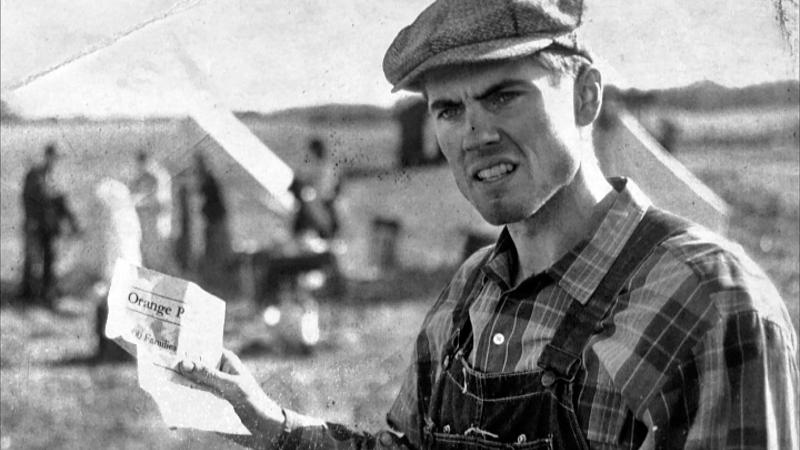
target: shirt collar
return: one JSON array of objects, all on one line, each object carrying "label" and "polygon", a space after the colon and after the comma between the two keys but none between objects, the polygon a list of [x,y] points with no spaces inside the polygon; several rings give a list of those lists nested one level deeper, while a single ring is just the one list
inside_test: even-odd
[{"label": "shirt collar", "polygon": [[487,263],[481,269],[487,276],[493,279],[499,284],[503,290],[509,289],[511,285],[512,273],[516,270],[517,258],[515,247],[508,231],[507,227],[503,227],[496,243]]},{"label": "shirt collar", "polygon": [[[616,198],[594,234],[581,242],[551,267],[548,271],[558,282],[560,287],[582,304],[586,303],[605,275],[651,204],[647,197],[634,182],[625,178],[610,178],[609,181],[617,192]],[[512,272],[516,270],[517,259],[516,252],[508,230],[505,226],[499,237],[492,254],[483,270],[491,277],[505,285],[504,289],[509,289]]]}]

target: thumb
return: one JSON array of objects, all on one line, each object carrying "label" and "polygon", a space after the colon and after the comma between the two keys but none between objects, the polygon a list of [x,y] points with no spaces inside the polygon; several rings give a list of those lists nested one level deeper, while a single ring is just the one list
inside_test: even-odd
[{"label": "thumb", "polygon": [[248,372],[247,368],[237,355],[231,351],[223,348],[221,359],[220,368],[222,372],[233,374],[243,374]]}]

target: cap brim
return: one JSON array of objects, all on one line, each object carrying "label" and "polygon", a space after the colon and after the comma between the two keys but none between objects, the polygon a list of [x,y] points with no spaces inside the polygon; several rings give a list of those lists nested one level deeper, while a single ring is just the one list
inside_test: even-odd
[{"label": "cap brim", "polygon": [[454,48],[441,52],[424,61],[399,80],[392,89],[393,93],[403,89],[418,92],[422,90],[418,83],[422,74],[432,69],[445,66],[485,62],[516,58],[534,54],[556,42],[551,35],[546,37],[534,38],[530,37],[498,40],[478,43]]}]

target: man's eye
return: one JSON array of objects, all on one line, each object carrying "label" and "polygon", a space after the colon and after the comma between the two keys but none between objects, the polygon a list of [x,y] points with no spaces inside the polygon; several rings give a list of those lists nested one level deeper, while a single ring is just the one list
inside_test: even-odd
[{"label": "man's eye", "polygon": [[453,107],[448,107],[440,109],[435,116],[439,119],[445,120],[449,120],[457,117],[460,112],[461,108],[455,106]]},{"label": "man's eye", "polygon": [[489,97],[489,104],[495,107],[499,107],[504,106],[509,103],[513,100],[519,96],[516,92],[499,92]]}]

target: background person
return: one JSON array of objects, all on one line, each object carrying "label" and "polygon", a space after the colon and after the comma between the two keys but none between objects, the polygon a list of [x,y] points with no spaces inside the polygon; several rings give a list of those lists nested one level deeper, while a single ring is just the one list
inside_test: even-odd
[{"label": "background person", "polygon": [[202,154],[198,153],[195,157],[199,191],[202,205],[201,211],[205,224],[205,247],[204,254],[206,258],[223,259],[229,256],[230,250],[230,240],[227,222],[227,208],[223,193],[218,182],[207,165]]},{"label": "background person", "polygon": [[175,261],[180,272],[185,276],[189,276],[195,272],[197,259],[194,251],[193,251],[192,238],[194,231],[192,216],[192,194],[195,184],[191,171],[187,170],[179,173],[177,177],[177,183],[176,200],[178,219],[178,228],[173,251]]},{"label": "background person", "polygon": [[282,448],[342,448],[399,447],[484,449],[517,446],[539,448],[798,448],[797,339],[784,304],[771,282],[740,247],[704,229],[653,207],[631,179],[605,179],[592,150],[591,127],[601,109],[602,77],[574,32],[584,19],[582,2],[529,1],[437,0],[394,40],[384,59],[384,72],[395,87],[424,93],[438,139],[460,191],[489,223],[505,226],[497,242],[476,252],[459,269],[425,318],[402,388],[386,419],[392,431],[376,435],[300,415],[282,408],[262,391],[254,378],[237,357],[226,350],[218,368],[187,361],[181,364],[183,373],[229,400],[253,435],[246,444]]},{"label": "background person", "polygon": [[201,200],[201,212],[204,224],[204,252],[200,265],[201,275],[204,281],[214,286],[219,287],[225,284],[229,280],[232,255],[231,241],[228,226],[228,213],[223,193],[217,180],[212,173],[201,153],[196,153],[195,158],[195,168],[197,179],[198,192]]},{"label": "background person", "polygon": [[85,243],[84,253],[93,273],[106,285],[110,283],[116,261],[120,258],[137,265],[141,265],[141,228],[132,197],[128,188],[124,183],[116,179],[108,177],[104,177],[93,186],[92,206],[93,216],[91,221],[87,225],[90,237]]},{"label": "background person", "polygon": [[341,179],[330,157],[328,150],[319,138],[314,138],[309,141],[308,147],[311,158],[307,169],[298,174],[289,189],[297,201],[297,205],[292,224],[293,237],[299,241],[321,239],[327,242],[336,237],[340,226],[336,205],[337,199],[341,189]]},{"label": "background person", "polygon": [[113,341],[105,337],[105,327],[108,315],[107,297],[116,261],[120,258],[132,264],[141,265],[141,239],[142,235],[138,216],[128,187],[121,181],[105,176],[94,186],[92,202],[92,220],[88,222],[89,233],[83,249],[84,260],[95,279],[91,293],[95,306],[95,330],[96,343],[95,362],[115,360],[130,360],[130,355]]},{"label": "background person", "polygon": [[341,190],[342,181],[336,166],[333,162],[329,150],[321,139],[317,138],[313,138],[309,143],[309,151],[312,156],[311,165],[312,170],[310,179],[320,201],[330,217],[330,230],[324,238],[330,239],[335,237],[338,233],[340,226],[336,203]]},{"label": "background person", "polygon": [[144,150],[139,150],[136,155],[136,174],[130,185],[131,193],[141,225],[142,235],[142,258],[144,266],[151,269],[169,273],[173,272],[170,244],[172,222],[172,201],[171,178],[169,174],[162,166],[152,159],[148,152]]},{"label": "background person", "polygon": [[45,146],[43,162],[31,168],[24,177],[22,200],[24,213],[24,253],[23,274],[19,296],[33,303],[39,303],[51,308],[57,293],[54,266],[56,257],[55,248],[55,241],[61,233],[63,223],[67,222],[73,235],[81,233],[80,227],[67,202],[66,196],[56,186],[53,179],[54,168],[59,158],[56,145],[51,143]]}]

